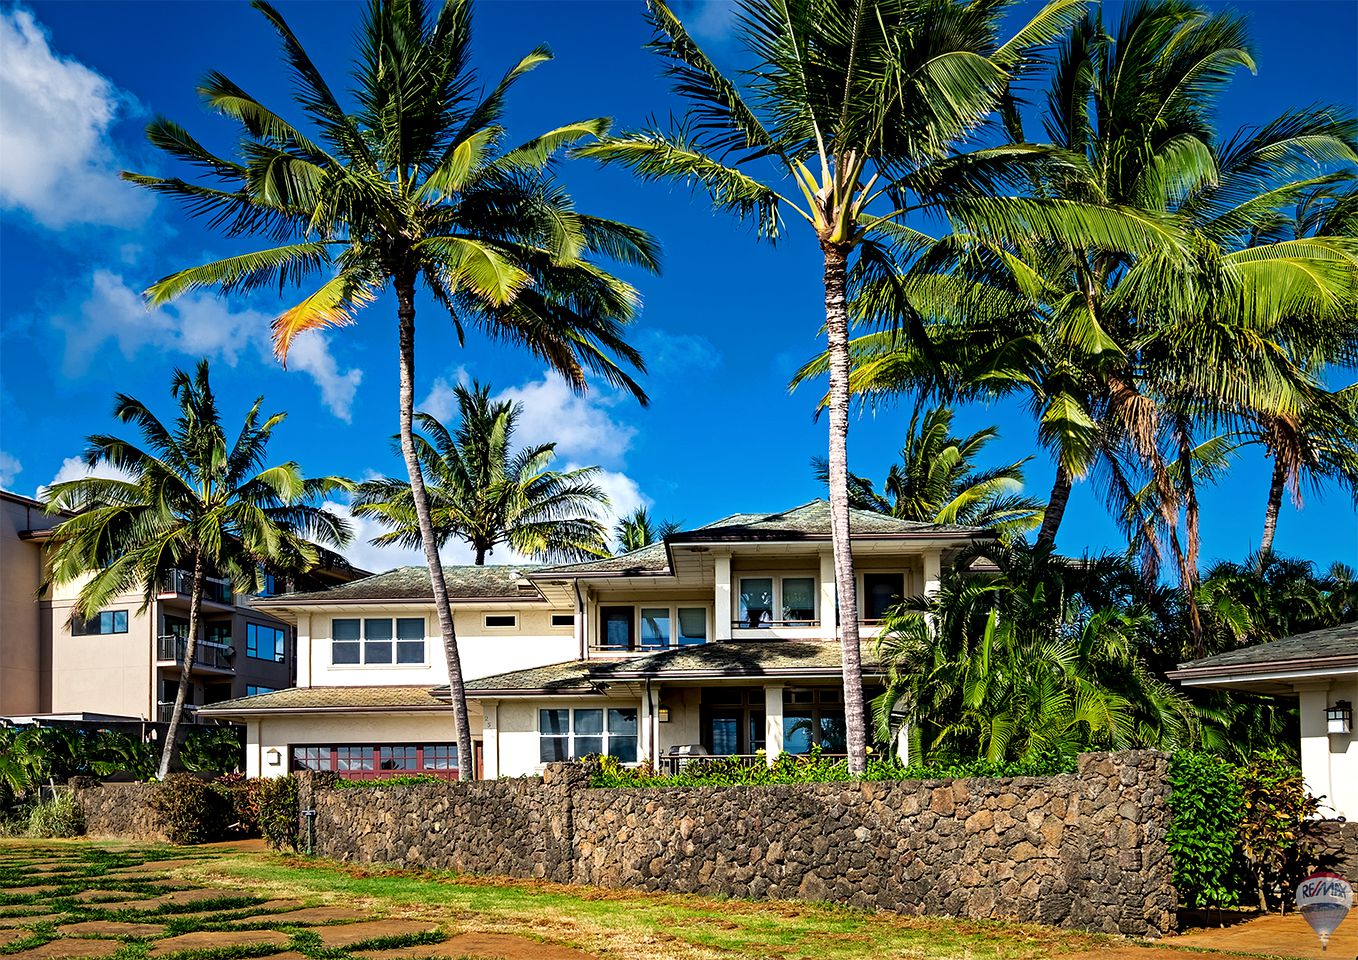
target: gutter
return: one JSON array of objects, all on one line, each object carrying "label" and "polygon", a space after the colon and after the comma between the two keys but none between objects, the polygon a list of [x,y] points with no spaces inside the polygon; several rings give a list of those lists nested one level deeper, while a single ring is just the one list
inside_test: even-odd
[{"label": "gutter", "polygon": [[1346,655],[1336,657],[1315,657],[1303,659],[1264,662],[1260,663],[1194,667],[1187,665],[1166,673],[1166,677],[1177,680],[1208,679],[1222,679],[1263,674],[1285,674],[1307,670],[1330,669],[1337,671],[1358,671],[1358,655]]}]

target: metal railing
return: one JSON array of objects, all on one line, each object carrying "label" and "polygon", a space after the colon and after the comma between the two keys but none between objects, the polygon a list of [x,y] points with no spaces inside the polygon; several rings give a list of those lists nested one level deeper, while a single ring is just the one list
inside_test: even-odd
[{"label": "metal railing", "polygon": [[[203,586],[203,600],[231,606],[234,602],[234,595],[228,580],[206,577]],[[172,593],[190,597],[192,590],[192,572],[181,570],[171,570],[162,581],[162,593]]]},{"label": "metal railing", "polygon": [[[215,669],[233,670],[234,649],[229,646],[200,640],[196,645],[194,653],[194,664]],[[162,661],[183,662],[187,646],[187,639],[176,635],[162,635],[157,638],[157,660]]]},{"label": "metal railing", "polygon": [[[170,723],[173,711],[173,701],[159,701],[157,705],[157,720],[162,723]],[[186,703],[183,708],[181,723],[198,723],[197,713],[198,706]]]},{"label": "metal railing", "polygon": [[759,630],[777,627],[817,627],[821,626],[821,621],[817,619],[781,620],[768,620],[752,621],[748,619],[730,621],[732,628],[742,630]]}]

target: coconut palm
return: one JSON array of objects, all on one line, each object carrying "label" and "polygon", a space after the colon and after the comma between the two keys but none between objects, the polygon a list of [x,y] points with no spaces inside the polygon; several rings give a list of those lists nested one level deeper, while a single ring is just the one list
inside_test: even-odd
[{"label": "coconut palm", "polygon": [[[1011,165],[1040,152],[1022,145],[955,155],[954,151],[997,107],[1009,85],[1030,63],[1033,49],[1070,24],[1081,8],[1080,0],[1053,0],[1005,43],[999,27],[1012,2],[962,3],[955,0],[742,0],[739,23],[741,36],[754,58],[742,86],[719,71],[663,0],[649,0],[649,15],[656,34],[651,46],[663,57],[685,103],[685,122],[604,138],[575,152],[630,168],[645,180],[687,182],[705,191],[716,207],[752,224],[761,239],[781,238],[786,216],[805,223],[821,254],[828,367],[828,473],[837,593],[842,654],[849,765],[854,773],[864,770],[866,739],[854,576],[849,538],[847,468],[849,275],[890,273],[897,260],[930,239],[903,223],[904,216],[968,186],[981,190],[1004,180]],[[1080,232],[1111,230],[1109,218],[1088,218],[1073,204],[1062,218]],[[1061,213],[1031,202],[1005,211],[1006,223]],[[980,201],[953,209],[954,215],[992,218],[1001,214]]]},{"label": "coconut palm", "polygon": [[618,554],[640,549],[663,540],[680,529],[681,521],[668,520],[657,522],[652,519],[647,508],[643,506],[637,508],[630,514],[619,518],[613,531]]},{"label": "coconut palm", "polygon": [[296,91],[294,103],[313,128],[305,132],[218,72],[207,75],[199,89],[210,108],[241,125],[236,158],[221,158],[168,119],[155,120],[148,129],[150,142],[202,173],[199,180],[126,174],[131,181],[170,197],[229,236],[265,236],[279,245],[180,271],[154,284],[146,295],[159,304],[201,286],[229,293],[313,283],[304,298],[273,321],[274,350],[283,362],[295,337],[309,331],[344,325],[388,288],[395,294],[400,376],[399,407],[401,444],[443,640],[460,757],[472,757],[460,661],[434,527],[413,433],[415,316],[421,287],[461,336],[471,326],[492,341],[524,347],[582,392],[592,373],[646,401],[627,368],[642,369],[641,358],[623,337],[638,300],[632,287],[600,268],[600,256],[652,271],[658,267],[655,245],[643,231],[579,212],[549,171],[560,149],[608,129],[604,118],[562,125],[507,149],[503,120],[507,95],[517,80],[551,56],[545,48],[535,48],[487,90],[471,67],[471,0],[449,0],[432,13],[423,0],[370,0],[362,17],[354,68],[354,109],[344,107],[282,16],[269,3],[253,3],[278,33]]},{"label": "coconut palm", "polygon": [[[486,556],[502,543],[523,556],[554,562],[569,562],[607,555],[606,531],[597,516],[609,503],[597,481],[597,466],[559,471],[549,468],[555,457],[555,443],[538,444],[514,452],[513,437],[523,404],[491,400],[488,387],[475,384],[469,389],[459,384],[455,389],[460,421],[453,431],[428,414],[415,414],[423,434],[414,435],[416,450],[425,478],[435,542],[439,548],[454,538],[465,542],[473,549],[477,566],[485,564]],[[353,502],[355,514],[375,517],[390,530],[372,541],[376,545],[420,546],[421,534],[408,481],[390,478],[360,483]]]},{"label": "coconut palm", "polygon": [[[962,439],[951,434],[954,413],[949,407],[937,407],[912,415],[900,461],[890,467],[879,494],[871,481],[850,473],[849,490],[850,506],[912,521],[979,526],[993,528],[1003,541],[1012,543],[1041,524],[1041,503],[1019,495],[1023,485],[1023,466],[1030,458],[983,470],[974,463],[986,445],[998,437],[998,430],[991,426]],[[814,461],[818,478],[824,483],[828,470],[823,459]]]},{"label": "coconut palm", "polygon": [[189,572],[189,622],[179,682],[157,774],[165,777],[172,762],[195,654],[204,584],[209,576],[227,578],[238,593],[256,593],[263,589],[262,572],[303,573],[321,560],[319,543],[341,546],[350,538],[345,521],[315,505],[331,492],[349,488],[348,482],[332,477],[305,479],[294,461],[266,467],[267,445],[287,414],[277,413],[261,420],[262,396],[251,407],[234,442],[226,435],[205,359],[191,373],[175,370],[170,391],[178,406],[177,418],[167,427],[143,402],[118,393],[113,416],[141,430],[141,444],[104,434],[91,436],[83,459],[88,466],[110,468],[127,479],[92,476],[54,484],[47,491],[48,512],[75,514],[54,526],[45,577],[48,584],[64,584],[88,576],[72,608],[72,618],[90,618],[115,597],[134,590],[141,593],[145,610],[177,570]]}]

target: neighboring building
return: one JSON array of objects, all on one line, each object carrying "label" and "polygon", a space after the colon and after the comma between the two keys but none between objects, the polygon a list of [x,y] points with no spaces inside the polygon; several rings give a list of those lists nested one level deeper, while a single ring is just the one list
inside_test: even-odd
[{"label": "neighboring building", "polygon": [[[43,550],[60,518],[45,515],[42,502],[0,491],[4,519],[0,534],[0,669],[0,716],[167,721],[182,670],[188,627],[190,574],[174,570],[149,606],[139,592],[121,595],[89,618],[73,618],[73,606],[83,582],[74,582],[39,594],[43,570]],[[251,608],[255,598],[235,594],[226,580],[209,579],[202,603],[199,638],[191,673],[193,683],[187,699],[189,721],[201,705],[290,687],[293,683],[295,644],[290,624]],[[362,573],[338,561],[307,577],[306,587],[337,583]]]},{"label": "neighboring building", "polygon": [[[844,718],[828,503],[816,501],[783,513],[736,515],[621,556],[561,566],[447,567],[446,572],[472,722],[478,777],[530,774],[554,760],[597,754],[664,765],[695,753],[751,755],[807,752],[815,743],[831,754],[844,751]],[[445,663],[427,570],[407,567],[327,590],[260,599],[255,607],[297,626],[297,689],[205,707],[203,715],[246,722],[248,773],[277,776],[295,769],[330,769],[352,778],[424,771],[448,775],[458,766]],[[874,636],[883,612],[900,597],[936,591],[943,566],[959,547],[990,534],[978,528],[910,522],[853,510],[851,523],[863,636]],[[869,685],[881,675],[866,656]]]},{"label": "neighboring building", "polygon": [[1185,663],[1168,675],[1183,685],[1299,697],[1300,716],[1300,752],[1303,774],[1310,792],[1322,798],[1322,813],[1331,816],[1358,819],[1358,735],[1353,726],[1353,709],[1358,700],[1358,622],[1309,632],[1274,642],[1255,645]]}]

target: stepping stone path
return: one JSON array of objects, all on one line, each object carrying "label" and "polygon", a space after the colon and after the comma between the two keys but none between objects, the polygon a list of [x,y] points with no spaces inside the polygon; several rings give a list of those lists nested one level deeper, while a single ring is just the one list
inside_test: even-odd
[{"label": "stepping stone path", "polygon": [[[13,914],[0,917],[0,948],[12,949],[39,928],[55,938],[38,946],[3,955],[3,960],[79,960],[112,956],[129,942],[144,943],[148,959],[171,960],[181,953],[220,951],[274,960],[312,960],[312,954],[361,960],[461,960],[599,960],[592,954],[519,936],[441,931],[434,920],[376,917],[360,908],[254,895],[241,887],[206,887],[169,880],[168,871],[218,856],[207,850],[176,859],[143,860],[136,847],[46,846],[38,842],[0,841],[0,870],[9,873],[11,887],[0,877],[0,896],[25,896],[33,900],[0,908]],[[437,936],[449,932],[441,942],[381,948],[382,939]],[[160,893],[145,893],[121,889],[128,884],[152,883]],[[235,900],[237,905],[218,909],[212,902]],[[56,890],[59,883],[63,892],[54,904],[48,896]],[[103,870],[91,876],[82,871],[97,867]]]}]

